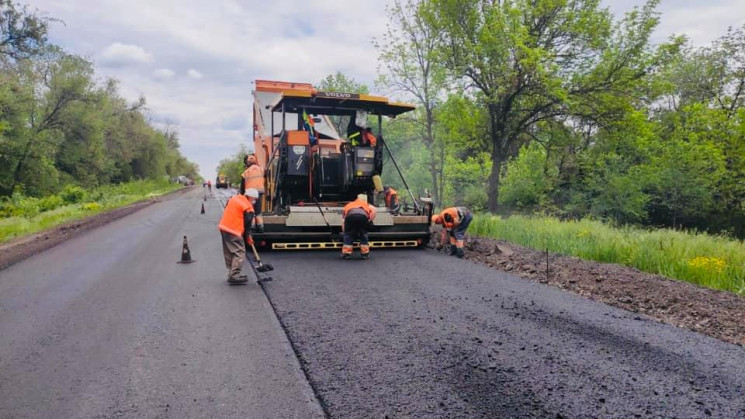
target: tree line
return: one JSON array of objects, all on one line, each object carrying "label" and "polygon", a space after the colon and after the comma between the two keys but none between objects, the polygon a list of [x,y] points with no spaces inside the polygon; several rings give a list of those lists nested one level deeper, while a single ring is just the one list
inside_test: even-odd
[{"label": "tree line", "polygon": [[[535,212],[576,219],[588,217],[626,224],[687,228],[745,236],[745,27],[724,29],[721,37],[706,47],[695,47],[684,36],[671,36],[666,43],[654,44],[649,39],[659,21],[658,0],[652,0],[619,18],[601,6],[600,0],[399,0],[388,9],[389,24],[386,34],[374,42],[379,51],[380,75],[376,88],[419,105],[416,111],[386,123],[386,137],[416,194],[427,189],[438,205],[460,204],[494,212]],[[383,177],[395,184],[398,176],[387,169]]]},{"label": "tree line", "polygon": [[173,130],[153,128],[145,114],[145,99],[141,98],[135,103],[128,103],[119,92],[116,80],[109,79],[102,83],[97,81],[93,63],[87,58],[68,52],[48,42],[48,27],[56,21],[11,0],[0,0],[0,197],[8,197],[16,193],[38,197],[56,193],[68,184],[91,187],[140,179],[158,179],[183,175],[194,178],[198,177],[198,167],[180,154],[178,134]]}]

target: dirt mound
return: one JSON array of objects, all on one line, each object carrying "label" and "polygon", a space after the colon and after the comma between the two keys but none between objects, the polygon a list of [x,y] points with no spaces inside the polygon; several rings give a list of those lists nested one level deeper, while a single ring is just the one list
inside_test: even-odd
[{"label": "dirt mound", "polygon": [[665,323],[684,328],[742,346],[745,345],[745,299],[730,293],[703,288],[686,282],[642,272],[632,268],[614,264],[600,263],[557,254],[538,251],[503,241],[483,238],[469,238],[466,245],[466,259],[528,279],[556,286],[597,301],[633,312],[643,314]]}]

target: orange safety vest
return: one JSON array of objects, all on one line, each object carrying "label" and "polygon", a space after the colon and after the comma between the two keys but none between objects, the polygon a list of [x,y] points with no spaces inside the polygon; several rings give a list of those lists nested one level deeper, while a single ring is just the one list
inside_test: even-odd
[{"label": "orange safety vest", "polygon": [[376,213],[376,209],[370,205],[366,202],[359,199],[350,202],[344,207],[342,212],[342,216],[345,217],[349,211],[356,208],[360,208],[364,210],[367,214],[368,218],[371,221],[375,219]]},{"label": "orange safety vest", "polygon": [[244,180],[245,189],[255,188],[260,193],[264,193],[264,169],[257,164],[252,164],[243,172],[242,176]]},{"label": "orange safety vest", "polygon": [[392,202],[394,197],[398,198],[397,197],[397,192],[394,188],[389,188],[389,190],[387,194],[385,194],[385,198],[386,206],[390,208]]},{"label": "orange safety vest", "polygon": [[242,237],[244,232],[244,212],[254,212],[254,209],[248,197],[244,195],[236,195],[229,199],[226,206],[221,220],[218,226],[219,230],[232,234],[239,237]]},{"label": "orange safety vest", "polygon": [[370,132],[365,132],[365,138],[371,147],[376,147],[377,143],[377,138]]},{"label": "orange safety vest", "polygon": [[[461,220],[470,212],[466,207],[451,207],[447,208],[441,212],[440,216],[443,221],[443,225],[448,229],[452,229],[456,226],[460,224]],[[452,222],[445,221],[445,215],[448,214],[452,217]]]}]

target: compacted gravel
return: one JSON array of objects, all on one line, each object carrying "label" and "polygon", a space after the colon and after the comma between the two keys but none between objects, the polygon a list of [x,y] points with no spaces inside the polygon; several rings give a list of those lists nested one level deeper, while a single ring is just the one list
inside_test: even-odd
[{"label": "compacted gravel", "polygon": [[336,252],[298,253],[265,253],[264,258],[275,266],[274,281],[263,286],[289,336],[312,385],[330,417],[709,417],[745,417],[745,348],[651,320],[645,316],[614,308],[561,290],[429,250],[377,250],[369,261],[341,261]]}]

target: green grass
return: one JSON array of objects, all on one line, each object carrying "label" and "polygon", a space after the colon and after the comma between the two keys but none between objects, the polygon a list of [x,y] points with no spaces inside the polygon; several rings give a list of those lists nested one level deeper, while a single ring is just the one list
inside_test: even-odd
[{"label": "green grass", "polygon": [[13,209],[14,204],[20,210],[15,213],[26,214],[0,218],[0,244],[15,238],[35,233],[68,222],[83,219],[101,212],[124,206],[153,197],[159,196],[182,187],[178,184],[173,184],[166,181],[136,181],[122,184],[102,186],[85,192],[80,202],[59,206],[53,209],[40,211],[37,207],[35,211],[21,210],[36,205],[40,201],[33,198],[14,197],[14,202],[5,204],[7,208]]},{"label": "green grass", "polygon": [[469,228],[469,233],[478,236],[501,239],[535,249],[553,252],[601,262],[615,263],[633,267],[643,271],[686,281],[710,288],[745,294],[745,242],[720,236],[663,229],[649,231],[631,227],[615,228],[597,221],[586,220],[565,222],[554,218],[515,216],[507,218],[482,214],[475,217]]}]

